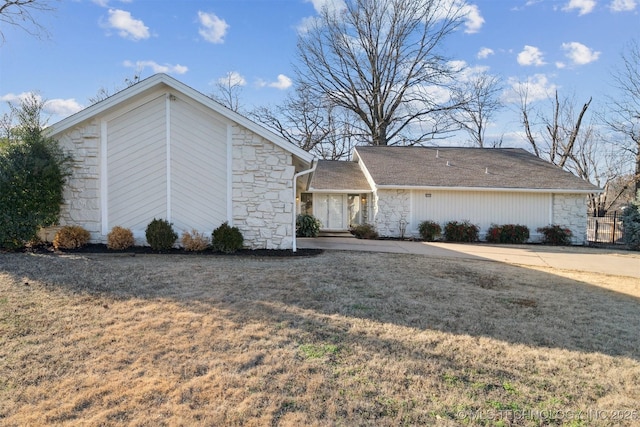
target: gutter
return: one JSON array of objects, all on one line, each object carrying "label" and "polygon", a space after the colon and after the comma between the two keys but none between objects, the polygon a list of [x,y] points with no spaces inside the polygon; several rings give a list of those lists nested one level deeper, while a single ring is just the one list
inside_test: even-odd
[{"label": "gutter", "polygon": [[312,166],[310,169],[304,170],[295,174],[293,178],[293,196],[294,206],[292,210],[292,251],[295,253],[297,250],[296,229],[297,209],[296,199],[297,191],[297,181],[298,177],[312,173],[315,171],[318,163],[317,159],[314,157],[311,162]]}]

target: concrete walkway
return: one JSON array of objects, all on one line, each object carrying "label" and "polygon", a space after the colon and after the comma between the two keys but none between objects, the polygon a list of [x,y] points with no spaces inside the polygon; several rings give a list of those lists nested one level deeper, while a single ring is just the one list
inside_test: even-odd
[{"label": "concrete walkway", "polygon": [[318,248],[328,250],[347,250],[398,253],[416,254],[434,257],[485,260],[497,261],[511,264],[550,267],[561,269],[593,272],[621,276],[636,277],[640,278],[640,253],[613,249],[604,249],[584,247],[560,247],[537,245],[520,245],[466,244],[434,242],[420,242],[385,240],[362,240],[349,237],[321,237],[317,238],[297,238],[297,248]]}]

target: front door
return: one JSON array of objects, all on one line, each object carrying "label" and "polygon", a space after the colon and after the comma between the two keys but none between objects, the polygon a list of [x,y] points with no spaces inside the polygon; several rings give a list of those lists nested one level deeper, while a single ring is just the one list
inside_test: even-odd
[{"label": "front door", "polygon": [[321,221],[323,229],[332,230],[346,230],[347,226],[345,217],[346,195],[342,194],[316,194],[314,202],[314,215]]}]

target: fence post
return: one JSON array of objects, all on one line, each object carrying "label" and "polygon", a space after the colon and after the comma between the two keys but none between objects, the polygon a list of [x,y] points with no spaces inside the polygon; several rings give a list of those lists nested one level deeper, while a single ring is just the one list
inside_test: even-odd
[{"label": "fence post", "polygon": [[613,218],[613,230],[611,239],[611,243],[613,244],[615,243],[616,229],[617,215],[617,211],[614,211]]},{"label": "fence post", "polygon": [[594,217],[595,226],[594,237],[594,242],[597,243],[598,241],[598,233],[599,223],[597,217]]}]

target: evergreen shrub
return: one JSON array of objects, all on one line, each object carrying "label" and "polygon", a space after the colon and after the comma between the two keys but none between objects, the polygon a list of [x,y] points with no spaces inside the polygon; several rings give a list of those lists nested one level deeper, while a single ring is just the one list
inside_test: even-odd
[{"label": "evergreen shrub", "polygon": [[232,253],[243,248],[244,239],[240,231],[237,227],[230,227],[227,222],[225,222],[212,232],[211,246],[214,250],[226,253]]},{"label": "evergreen shrub", "polygon": [[163,219],[156,219],[154,218],[148,225],[145,232],[145,236],[148,243],[153,250],[160,251],[170,250],[175,243],[178,237],[177,233],[173,229],[172,224]]}]

